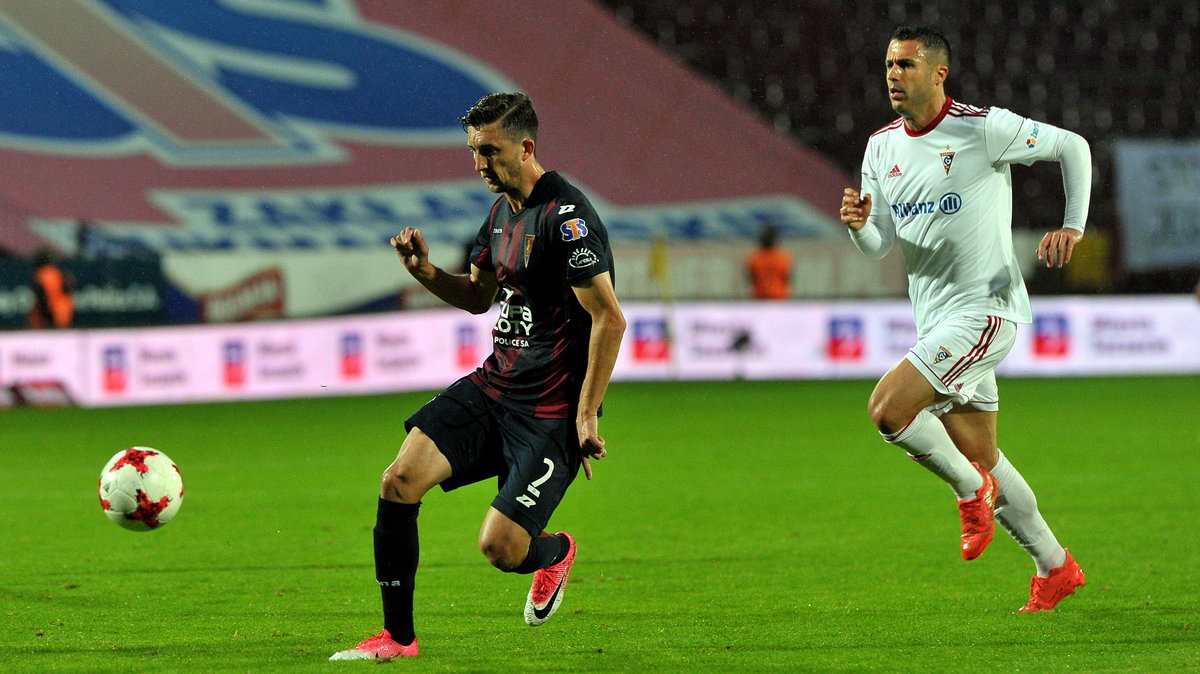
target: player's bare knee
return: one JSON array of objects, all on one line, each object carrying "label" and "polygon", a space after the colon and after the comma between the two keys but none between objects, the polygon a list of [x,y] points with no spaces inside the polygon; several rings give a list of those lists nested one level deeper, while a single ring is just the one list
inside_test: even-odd
[{"label": "player's bare knee", "polygon": [[510,572],[517,568],[524,560],[528,553],[528,545],[526,544],[523,550],[517,542],[511,540],[493,537],[481,538],[479,542],[480,550],[492,565],[501,571]]},{"label": "player's bare knee", "polygon": [[380,494],[383,499],[407,503],[416,503],[423,495],[412,476],[394,464],[386,469],[382,476]]},{"label": "player's bare knee", "polygon": [[868,401],[867,412],[873,424],[878,428],[880,428],[884,418],[884,407],[873,397]]},{"label": "player's bare knee", "polygon": [[901,430],[912,421],[912,417],[905,414],[889,403],[885,397],[873,395],[868,404],[868,414],[876,427],[882,434],[892,434]]}]

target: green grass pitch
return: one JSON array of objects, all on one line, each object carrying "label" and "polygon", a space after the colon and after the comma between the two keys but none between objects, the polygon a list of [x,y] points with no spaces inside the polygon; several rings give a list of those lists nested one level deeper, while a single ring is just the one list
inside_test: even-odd
[{"label": "green grass pitch", "polygon": [[[959,559],[957,512],[948,489],[878,438],[864,411],[872,382],[615,384],[601,425],[611,456],[595,465],[596,480],[576,482],[550,526],[573,531],[581,550],[563,606],[547,625],[529,629],[520,618],[529,580],[491,569],[475,546],[479,524],[494,492],[492,483],[427,496],[421,517],[422,551],[416,606],[422,656],[386,666],[423,671],[1171,671],[1200,668],[1200,541],[1195,524],[1200,505],[1200,377],[1001,381],[1000,445],[1032,484],[1048,521],[1087,572],[1087,585],[1049,614],[1013,614],[1026,598],[1032,563],[1001,530],[985,555],[969,564]],[[371,664],[325,662],[332,652],[352,645],[381,624],[370,546],[378,478],[403,439],[402,420],[430,396],[426,394],[97,410],[11,410],[0,412],[0,492],[4,499],[0,568],[0,671],[347,671]],[[188,493],[177,519],[154,533],[125,532],[102,516],[95,492],[99,470],[112,453],[136,443],[161,448],[181,465]]]}]

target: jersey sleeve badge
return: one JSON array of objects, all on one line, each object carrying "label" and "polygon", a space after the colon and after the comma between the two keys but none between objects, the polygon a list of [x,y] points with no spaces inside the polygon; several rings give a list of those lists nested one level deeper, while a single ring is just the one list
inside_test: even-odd
[{"label": "jersey sleeve badge", "polygon": [[577,218],[565,222],[561,224],[560,229],[563,241],[574,241],[587,236],[588,230],[586,223],[583,219]]},{"label": "jersey sleeve badge", "polygon": [[599,256],[593,250],[586,248],[578,248],[572,252],[568,260],[569,267],[576,269],[586,269],[596,264],[600,261]]}]

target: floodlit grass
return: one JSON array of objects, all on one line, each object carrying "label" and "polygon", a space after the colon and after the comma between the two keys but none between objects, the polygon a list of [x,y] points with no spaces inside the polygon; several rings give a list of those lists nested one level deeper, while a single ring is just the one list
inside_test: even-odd
[{"label": "floodlit grass", "polygon": [[[958,517],[949,490],[879,439],[864,411],[873,382],[618,384],[611,389],[601,425],[612,455],[595,465],[595,482],[577,481],[550,526],[575,534],[581,550],[563,607],[548,625],[528,629],[520,618],[529,579],[494,571],[475,548],[478,526],[494,492],[492,483],[427,496],[421,515],[422,557],[416,601],[422,657],[389,666],[424,671],[728,671],[1175,670],[1200,667],[1200,608],[1196,485],[1200,483],[1200,378],[1165,378],[1002,381],[1001,446],[1034,487],[1047,520],[1085,568],[1088,584],[1051,614],[1014,615],[1026,597],[1032,563],[1001,530],[985,556],[968,564],[957,556]],[[0,555],[0,671],[299,671],[362,668],[363,663],[326,663],[327,656],[378,629],[381,621],[371,550],[377,480],[403,438],[402,420],[430,396],[416,395],[96,410],[11,410],[0,412],[0,489],[6,503]],[[94,492],[99,470],[113,452],[136,443],[161,448],[180,464],[188,493],[177,519],[159,531],[141,534],[119,529],[102,515]]]}]

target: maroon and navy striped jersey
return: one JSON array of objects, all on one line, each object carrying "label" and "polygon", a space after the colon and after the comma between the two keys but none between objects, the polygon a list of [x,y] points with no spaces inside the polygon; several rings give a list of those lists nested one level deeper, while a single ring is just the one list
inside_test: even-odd
[{"label": "maroon and navy striped jersey", "polygon": [[500,296],[500,314],[493,329],[493,352],[471,377],[492,398],[511,408],[543,418],[568,418],[575,413],[587,364],[591,319],[575,297],[572,286],[604,272],[613,272],[613,259],[605,227],[585,195],[553,170],[540,177],[521,210],[514,214],[505,196],[496,200],[477,237],[469,259],[474,266],[496,274]]}]

